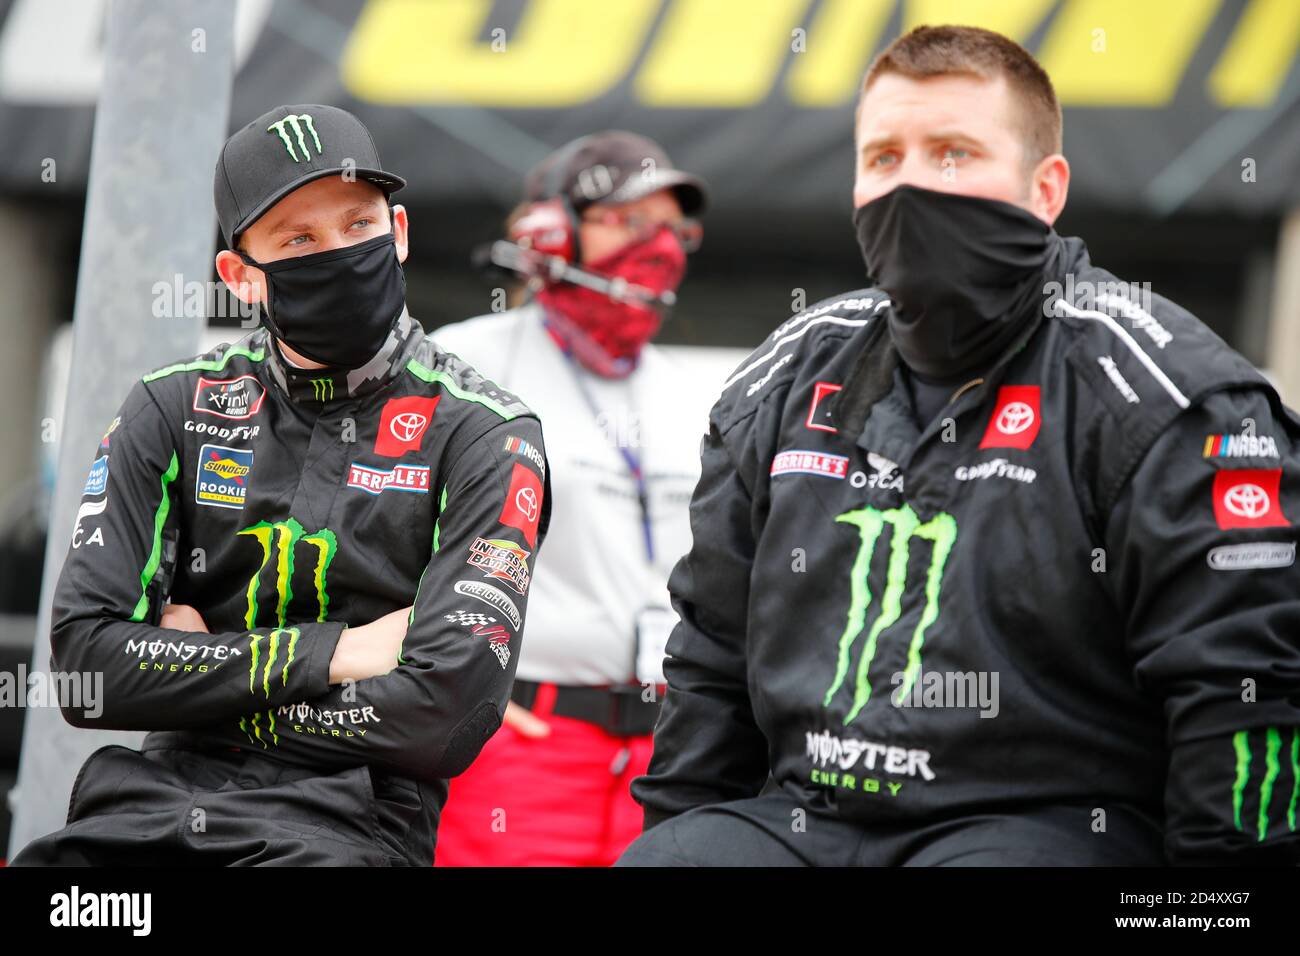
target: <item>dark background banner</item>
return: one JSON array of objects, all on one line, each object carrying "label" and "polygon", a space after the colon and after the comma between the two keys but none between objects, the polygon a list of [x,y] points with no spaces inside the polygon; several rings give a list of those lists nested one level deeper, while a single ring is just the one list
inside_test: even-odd
[{"label": "dark background banner", "polygon": [[[1074,173],[1070,198],[1084,204],[1159,212],[1221,210],[1266,214],[1300,199],[1300,91],[1294,56],[1300,40],[1300,5],[1293,0],[1140,0],[1006,0],[982,5],[956,0],[495,0],[282,0],[242,4],[243,38],[232,112],[239,125],[279,102],[330,102],[356,111],[374,131],[386,161],[409,176],[414,199],[462,201],[473,195],[509,202],[521,172],[552,145],[599,127],[630,127],[660,139],[677,161],[709,177],[726,215],[755,217],[773,209],[834,216],[847,207],[853,97],[870,57],[913,21],[965,21],[1000,28],[1035,51],[1052,75],[1066,109],[1067,149]],[[0,87],[0,140],[6,145],[0,189],[26,192],[45,157],[59,157],[62,189],[84,189],[90,137],[89,105],[99,32],[62,29],[60,2],[9,0],[17,15],[6,25],[7,63]]]},{"label": "dark background banner", "polygon": [[[465,268],[472,245],[490,239],[517,196],[522,173],[548,150],[575,136],[608,127],[638,130],[662,141],[678,165],[703,175],[714,189],[705,248],[695,260],[670,340],[750,345],[798,305],[861,284],[861,269],[850,225],[853,103],[863,73],[873,54],[913,23],[968,22],[998,29],[1027,45],[1051,73],[1065,108],[1065,150],[1073,169],[1069,206],[1057,229],[1088,238],[1095,259],[1121,275],[1181,299],[1258,361],[1260,335],[1243,326],[1261,315],[1280,215],[1300,201],[1300,2],[1296,0],[450,0],[243,0],[239,7],[232,126],[240,126],[277,103],[327,102],[354,110],[373,130],[385,163],[411,182],[397,197],[411,209],[416,253],[409,270],[413,302],[431,325],[487,310],[488,288]],[[102,41],[102,0],[0,0],[0,194],[40,199],[52,215],[61,196],[72,236],[84,190]]]}]

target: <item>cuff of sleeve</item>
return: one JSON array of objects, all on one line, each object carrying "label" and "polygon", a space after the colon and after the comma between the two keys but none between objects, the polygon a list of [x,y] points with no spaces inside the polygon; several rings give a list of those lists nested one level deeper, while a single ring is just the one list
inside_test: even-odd
[{"label": "cuff of sleeve", "polygon": [[1227,700],[1201,707],[1188,713],[1180,714],[1171,724],[1168,733],[1171,746],[1202,741],[1209,738],[1228,737],[1238,731],[1264,728],[1270,726],[1290,727],[1300,725],[1300,709],[1290,699],[1278,698],[1251,701]]},{"label": "cuff of sleeve", "polygon": [[[328,692],[330,688],[329,676],[332,659],[346,624],[342,622],[321,622],[308,625],[299,625],[302,634],[301,641],[306,645],[304,658],[299,661],[303,666],[297,677],[302,681],[300,688],[291,696],[296,700],[318,697]],[[290,684],[299,684],[296,680]]]}]

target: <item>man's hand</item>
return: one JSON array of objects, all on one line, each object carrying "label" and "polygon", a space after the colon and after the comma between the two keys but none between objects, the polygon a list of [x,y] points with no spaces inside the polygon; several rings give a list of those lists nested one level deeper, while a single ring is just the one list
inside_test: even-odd
[{"label": "man's hand", "polygon": [[168,603],[165,607],[162,614],[159,626],[165,628],[176,629],[188,632],[199,633],[209,633],[204,620],[196,609],[188,605]]},{"label": "man's hand", "polygon": [[513,701],[509,701],[503,716],[503,723],[513,729],[526,738],[541,738],[549,735],[551,731],[549,724],[530,711]]},{"label": "man's hand", "polygon": [[339,684],[349,679],[356,680],[383,675],[397,666],[399,653],[406,635],[408,622],[412,610],[409,606],[383,616],[369,624],[343,630],[331,661],[329,679],[330,684]]}]

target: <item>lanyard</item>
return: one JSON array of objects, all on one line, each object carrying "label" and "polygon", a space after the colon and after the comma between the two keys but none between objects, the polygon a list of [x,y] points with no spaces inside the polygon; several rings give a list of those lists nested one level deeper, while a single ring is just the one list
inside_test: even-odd
[{"label": "lanyard", "polygon": [[[638,502],[641,514],[644,543],[647,561],[653,564],[655,556],[649,505],[648,489],[640,459],[623,444],[616,441],[616,446],[621,455],[636,486]],[[575,361],[569,349],[562,349],[562,353],[566,359],[575,382],[598,426],[601,424],[602,415],[594,399],[583,380],[583,371],[575,366]]]}]

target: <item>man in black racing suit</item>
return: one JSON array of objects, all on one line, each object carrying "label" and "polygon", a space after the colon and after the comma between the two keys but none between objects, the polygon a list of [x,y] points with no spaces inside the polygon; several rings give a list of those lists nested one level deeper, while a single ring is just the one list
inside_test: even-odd
[{"label": "man in black racing suit", "polygon": [[403,181],[383,171],[366,128],[342,109],[313,105],[276,108],[230,137],[217,164],[218,215],[231,250],[218,254],[218,271],[242,299],[267,303],[262,327],[238,342],[142,376],[110,425],[91,469],[55,600],[51,639],[54,670],[104,673],[104,712],[93,719],[65,706],[66,719],[78,726],[150,731],[140,752],[115,744],[96,750],[77,775],[66,828],[28,844],[13,864],[430,864],[448,779],[466,769],[499,725],[513,680],[531,577],[550,516],[543,469],[510,447],[543,447],[540,423],[524,405],[436,346],[404,307],[407,214],[385,199]]},{"label": "man in black racing suit", "polygon": [[667,693],[648,774],[632,782],[647,828],[619,865],[784,864],[1114,864],[1296,862],[1300,857],[1300,568],[1294,563],[1300,507],[1300,422],[1258,371],[1182,308],[1091,265],[1083,242],[1053,232],[1068,180],[1051,83],[1025,50],[987,30],[919,27],[885,51],[868,74],[859,108],[855,224],[873,286],[816,305],[781,325],[731,376],[712,412],[692,507],[693,545],[669,581],[680,622],[667,645]]}]

